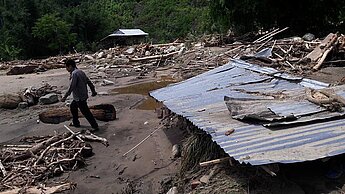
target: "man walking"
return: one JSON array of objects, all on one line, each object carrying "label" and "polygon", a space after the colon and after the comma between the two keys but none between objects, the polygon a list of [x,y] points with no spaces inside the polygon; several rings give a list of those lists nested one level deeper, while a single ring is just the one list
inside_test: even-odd
[{"label": "man walking", "polygon": [[90,88],[92,93],[92,97],[97,95],[97,93],[94,86],[90,80],[83,71],[77,68],[74,60],[68,59],[65,64],[66,65],[66,69],[70,74],[70,85],[68,90],[61,100],[63,102],[65,101],[68,96],[72,93],[73,97],[73,101],[70,105],[70,110],[73,117],[72,121],[71,126],[80,127],[80,123],[78,117],[78,108],[79,108],[81,112],[88,121],[93,129],[95,131],[99,129],[98,125],[94,117],[89,109],[87,103],[88,95],[87,84]]}]

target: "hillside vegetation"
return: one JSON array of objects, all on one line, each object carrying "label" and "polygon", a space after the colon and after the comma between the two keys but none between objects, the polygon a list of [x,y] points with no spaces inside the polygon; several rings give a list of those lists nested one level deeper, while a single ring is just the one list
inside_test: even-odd
[{"label": "hillside vegetation", "polygon": [[150,34],[149,39],[155,43],[168,42],[180,38],[218,32],[219,33],[226,32],[230,29],[235,33],[241,33],[276,27],[290,26],[290,33],[312,32],[318,35],[324,35],[330,31],[344,31],[345,2],[338,0],[325,1],[321,0],[292,1],[272,0],[257,1],[251,0],[178,0],[92,0],[1,0],[0,5],[0,61],[18,59],[37,58],[77,51],[97,50],[98,42],[107,35],[119,28],[139,28]]}]

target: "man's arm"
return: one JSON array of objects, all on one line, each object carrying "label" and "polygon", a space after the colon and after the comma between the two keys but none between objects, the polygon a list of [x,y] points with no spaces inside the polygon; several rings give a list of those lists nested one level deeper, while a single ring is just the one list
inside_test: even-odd
[{"label": "man's arm", "polygon": [[96,96],[97,94],[96,89],[95,91],[95,87],[91,81],[88,77],[86,77],[87,81],[88,82],[86,82],[90,89],[92,93],[92,96]]},{"label": "man's arm", "polygon": [[65,94],[61,100],[63,103],[66,99],[72,92],[73,91],[75,90],[77,83],[77,78],[76,74],[72,74],[69,88],[67,92]]}]

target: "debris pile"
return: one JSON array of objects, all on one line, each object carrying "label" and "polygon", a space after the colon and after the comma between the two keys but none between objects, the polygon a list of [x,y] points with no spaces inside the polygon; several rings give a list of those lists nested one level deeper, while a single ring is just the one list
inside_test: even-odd
[{"label": "debris pile", "polygon": [[67,58],[80,58],[83,56],[80,54],[70,54],[72,55],[51,57],[46,59],[26,60],[19,60],[11,61],[0,63],[0,68],[1,70],[8,69],[10,70],[5,74],[9,75],[13,75],[28,74],[39,72],[43,72],[50,69],[64,68],[65,67],[64,62]]},{"label": "debris pile", "polygon": [[45,184],[47,179],[61,174],[67,171],[74,170],[81,166],[85,165],[85,158],[92,156],[92,146],[84,141],[99,141],[108,147],[108,143],[106,139],[96,136],[88,131],[84,131],[75,133],[65,126],[70,132],[51,136],[26,137],[21,140],[27,144],[19,145],[2,145],[0,152],[0,167],[1,171],[0,182],[0,191],[4,191],[13,189],[24,188],[31,186],[36,186],[40,184]]},{"label": "debris pile", "polygon": [[58,101],[58,94],[61,94],[61,92],[57,90],[57,86],[51,86],[50,84],[46,83],[39,87],[37,88],[33,86],[27,88],[23,91],[18,93],[8,94],[4,94],[0,95],[0,108],[10,109],[14,109],[18,107],[23,109],[24,108],[38,104],[38,103],[43,104],[50,104],[54,103]]},{"label": "debris pile", "polygon": [[255,33],[248,33],[241,36],[237,37],[230,33],[224,36],[215,34],[213,35],[205,35],[198,40],[193,42],[188,40],[182,43],[176,42],[165,44],[151,44],[147,43],[143,44],[123,47],[118,46],[113,48],[102,50],[92,54],[75,54],[50,58],[42,60],[16,61],[0,63],[1,69],[12,67],[7,74],[11,75],[16,74],[30,73],[55,68],[64,68],[63,62],[68,58],[73,58],[78,62],[87,64],[93,67],[93,69],[100,72],[104,72],[115,78],[133,75],[143,76],[169,66],[176,78],[186,79],[224,64],[230,60],[239,58],[251,62],[271,67],[294,74],[306,75],[318,70],[326,65],[341,65],[345,60],[345,39],[343,34],[337,34],[331,33],[323,39],[316,38],[313,34],[308,33],[301,37],[294,37],[278,39],[273,38],[289,28],[280,29],[278,28],[261,34]]}]

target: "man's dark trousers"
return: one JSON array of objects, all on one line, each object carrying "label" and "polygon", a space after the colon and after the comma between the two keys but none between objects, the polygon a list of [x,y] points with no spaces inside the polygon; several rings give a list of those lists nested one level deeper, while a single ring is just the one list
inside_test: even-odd
[{"label": "man's dark trousers", "polygon": [[78,108],[79,108],[81,112],[88,121],[93,129],[98,129],[98,125],[96,121],[89,108],[88,107],[86,100],[84,101],[75,101],[74,99],[70,105],[70,110],[72,114],[73,118],[73,125],[77,127],[81,125],[80,124],[78,117]]}]

